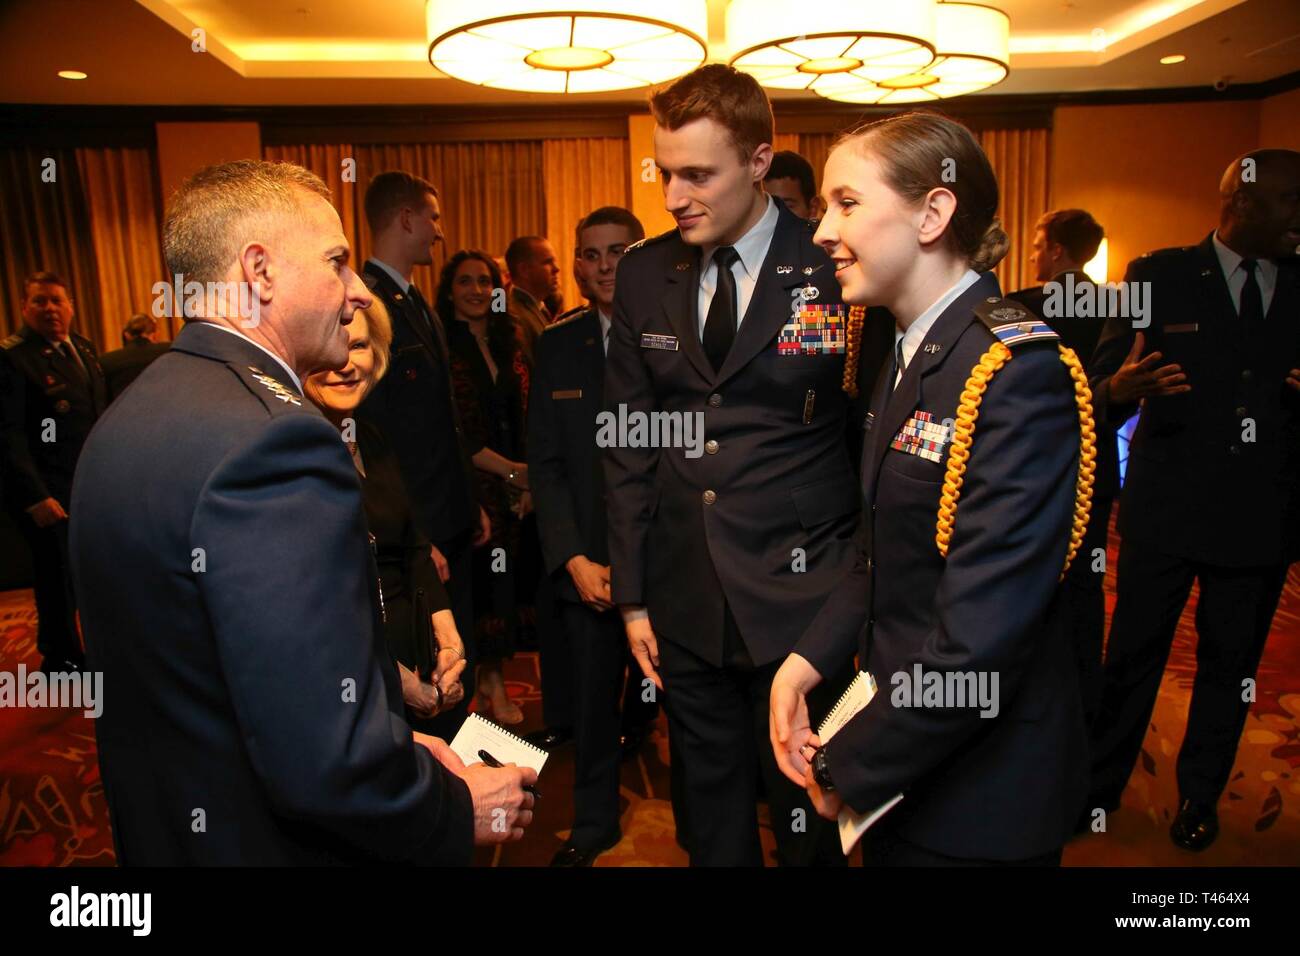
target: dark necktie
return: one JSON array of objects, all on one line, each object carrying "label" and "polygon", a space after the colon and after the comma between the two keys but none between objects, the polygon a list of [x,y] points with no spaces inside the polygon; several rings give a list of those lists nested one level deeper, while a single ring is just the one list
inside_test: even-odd
[{"label": "dark necktie", "polygon": [[1239,265],[1246,273],[1246,279],[1241,292],[1239,315],[1246,332],[1255,332],[1264,321],[1264,312],[1261,292],[1256,276],[1258,262],[1253,259],[1243,259]]},{"label": "dark necktie", "polygon": [[901,383],[901,375],[906,371],[906,364],[903,357],[902,344],[903,338],[899,337],[896,342],[894,357],[894,375],[891,381],[891,390]]},{"label": "dark necktie", "polygon": [[717,277],[715,291],[709,306],[703,333],[703,346],[705,352],[716,373],[722,367],[734,339],[737,322],[737,290],[732,268],[739,258],[735,248],[727,246],[718,248],[714,253],[713,260],[717,266]]},{"label": "dark necktie", "polygon": [[437,358],[444,364],[447,360],[447,348],[441,323],[437,320],[417,287],[413,282],[408,289],[408,296],[415,305],[418,311],[423,318],[425,330],[431,335],[438,351]]},{"label": "dark necktie", "polygon": [[87,373],[74,351],[74,347],[71,342],[66,340],[59,343],[58,349],[65,359],[71,366],[79,381],[83,384],[88,383],[88,378]]}]

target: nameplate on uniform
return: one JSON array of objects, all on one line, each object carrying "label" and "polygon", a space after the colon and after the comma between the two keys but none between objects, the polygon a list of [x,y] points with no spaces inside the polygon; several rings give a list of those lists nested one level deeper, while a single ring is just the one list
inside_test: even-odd
[{"label": "nameplate on uniform", "polygon": [[1199,323],[1179,323],[1177,324],[1171,324],[1163,326],[1165,334],[1194,333],[1198,331],[1199,327]]},{"label": "nameplate on uniform", "polygon": [[841,304],[822,304],[804,303],[793,320],[782,327],[777,340],[777,351],[779,355],[818,355],[845,354],[847,349],[847,319],[845,306]]},{"label": "nameplate on uniform", "polygon": [[677,336],[642,332],[640,342],[641,348],[672,351],[679,351],[679,342]]},{"label": "nameplate on uniform", "polygon": [[569,390],[553,390],[551,396],[553,400],[580,399],[583,393],[581,389],[571,389]]},{"label": "nameplate on uniform", "polygon": [[890,448],[921,457],[936,463],[941,463],[944,449],[951,437],[949,428],[941,422],[937,422],[931,413],[918,410],[910,417],[890,443]]}]

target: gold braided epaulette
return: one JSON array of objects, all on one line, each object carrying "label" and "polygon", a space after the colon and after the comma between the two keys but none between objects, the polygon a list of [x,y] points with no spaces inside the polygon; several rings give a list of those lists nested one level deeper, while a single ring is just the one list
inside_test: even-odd
[{"label": "gold braided epaulette", "polygon": [[860,356],[862,328],[866,310],[866,306],[850,306],[846,330],[846,358],[843,372],[842,385],[843,391],[853,398],[858,397],[858,369]]},{"label": "gold braided epaulette", "polygon": [[973,369],[960,395],[941,494],[936,529],[936,541],[940,554],[946,558],[953,530],[960,494],[983,394],[995,373],[1013,357],[1011,346],[1035,340],[1056,340],[1060,356],[1072,378],[1080,426],[1080,452],[1076,483],[1074,515],[1062,578],[1072,563],[1081,545],[1090,514],[1096,465],[1096,436],[1090,391],[1082,365],[1074,351],[1059,342],[1059,337],[1044,323],[1026,311],[1020,304],[991,298],[976,310],[998,340],[990,346]]}]

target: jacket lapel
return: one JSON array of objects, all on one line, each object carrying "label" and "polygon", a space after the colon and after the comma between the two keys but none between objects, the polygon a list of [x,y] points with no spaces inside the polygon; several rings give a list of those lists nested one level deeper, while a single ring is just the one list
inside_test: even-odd
[{"label": "jacket lapel", "polygon": [[875,427],[879,429],[875,436],[870,472],[864,471],[864,482],[869,475],[873,486],[876,473],[890,442],[920,402],[923,379],[938,370],[947,359],[956,343],[976,319],[973,309],[980,300],[987,297],[1000,298],[1000,291],[996,278],[990,273],[986,273],[945,309],[932,325],[905,371],[897,387],[886,397],[882,414],[878,415]]},{"label": "jacket lapel", "polygon": [[[804,249],[800,233],[802,227],[800,221],[783,203],[778,203],[778,220],[766,254],[758,270],[755,287],[731,348],[717,377],[719,384],[741,370],[772,342],[783,326],[792,321],[793,290],[810,280],[803,275]],[[791,264],[799,262],[800,268],[785,276],[778,276],[775,270],[778,264]]]},{"label": "jacket lapel", "polygon": [[437,316],[430,316],[430,322],[426,322],[422,312],[414,300],[400,288],[388,273],[368,260],[363,267],[365,281],[369,287],[395,306],[404,318],[414,334],[436,360],[444,360],[447,354],[445,341],[439,336],[442,348],[438,348],[434,340],[434,336],[438,330],[429,326],[437,326],[438,320]]},{"label": "jacket lapel", "polygon": [[678,237],[673,240],[677,248],[676,254],[668,255],[667,285],[663,298],[664,310],[678,340],[679,348],[699,373],[710,382],[714,380],[715,374],[703,350],[697,324],[700,252],[699,247],[689,246]]}]

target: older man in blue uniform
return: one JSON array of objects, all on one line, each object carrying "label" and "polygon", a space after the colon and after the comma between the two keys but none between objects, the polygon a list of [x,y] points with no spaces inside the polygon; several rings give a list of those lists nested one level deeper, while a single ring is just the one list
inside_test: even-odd
[{"label": "older man in blue uniform", "polygon": [[376,861],[468,864],[473,843],[519,838],[532,815],[520,784],[536,777],[530,769],[466,767],[435,737],[417,741],[402,716],[400,683],[384,644],[377,590],[357,476],[338,433],[302,396],[301,381],[315,369],[339,367],[346,359],[348,321],[371,297],[348,264],[349,249],[323,183],[297,166],[243,161],[201,170],[173,199],[164,234],[169,273],[216,286],[167,354],[149,366],[100,421],[85,445],[73,492],[71,552],[90,665],[104,675],[105,710],[97,725],[100,762],[120,862],[127,864],[319,864]]}]

